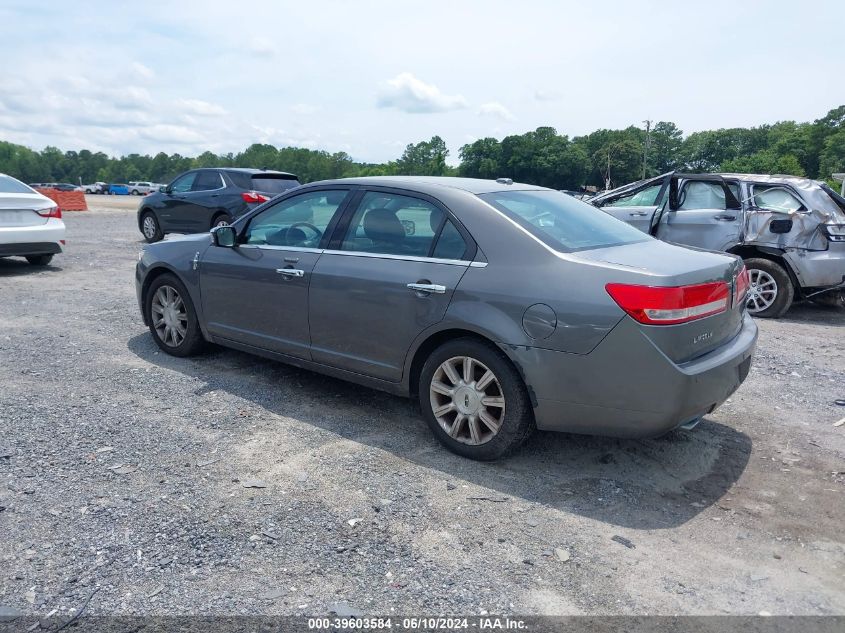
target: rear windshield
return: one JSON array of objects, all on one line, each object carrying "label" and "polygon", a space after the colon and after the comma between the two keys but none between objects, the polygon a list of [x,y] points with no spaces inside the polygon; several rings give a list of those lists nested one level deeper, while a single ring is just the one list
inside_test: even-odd
[{"label": "rear windshield", "polygon": [[826,184],[822,183],[820,187],[824,190],[844,213],[845,211],[845,199],[841,195],[837,193]]},{"label": "rear windshield", "polygon": [[539,239],[556,250],[568,252],[646,241],[650,238],[640,231],[594,207],[557,191],[505,191],[485,194],[478,196],[525,228]]},{"label": "rear windshield", "polygon": [[299,181],[295,178],[275,177],[263,175],[253,176],[251,180],[253,189],[260,192],[278,194],[300,185]]},{"label": "rear windshield", "polygon": [[21,193],[30,194],[34,193],[33,189],[21,182],[8,176],[0,174],[0,192],[5,193]]}]

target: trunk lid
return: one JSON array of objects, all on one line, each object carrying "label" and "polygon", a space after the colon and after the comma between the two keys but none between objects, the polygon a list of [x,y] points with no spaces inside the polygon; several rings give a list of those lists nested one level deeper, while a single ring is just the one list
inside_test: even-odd
[{"label": "trunk lid", "polygon": [[733,338],[740,331],[744,310],[744,301],[735,301],[734,290],[737,276],[742,267],[742,260],[732,255],[683,247],[655,240],[580,252],[572,256],[585,263],[607,268],[607,283],[615,283],[661,287],[688,286],[713,282],[726,282],[729,294],[727,309],[723,312],[677,325],[648,325],[637,322],[643,333],[669,358],[676,363],[686,362],[711,351]]},{"label": "trunk lid", "polygon": [[40,194],[22,194],[0,193],[0,227],[23,227],[47,224],[48,218],[40,216],[37,212],[55,206],[53,202]]}]

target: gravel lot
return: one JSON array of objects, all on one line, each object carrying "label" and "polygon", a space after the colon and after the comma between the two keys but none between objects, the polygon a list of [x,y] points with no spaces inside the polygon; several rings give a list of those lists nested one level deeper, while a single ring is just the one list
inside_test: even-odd
[{"label": "gravel lot", "polygon": [[693,431],[650,441],[627,441],[538,433],[515,458],[492,464],[475,463],[449,454],[438,445],[408,401],[222,348],[190,361],[160,354],[142,323],[134,295],[133,270],[141,244],[135,221],[137,199],[89,197],[94,211],[65,214],[69,245],[49,269],[37,270],[21,260],[0,259],[0,606],[31,614],[69,615],[91,596],[86,612],[105,614],[327,614],[330,610],[371,614],[759,614],[845,614],[845,426],[833,426],[845,413],[833,400],[845,397],[845,310],[797,305],[785,320],[761,322],[759,351],[747,382],[732,399]]}]

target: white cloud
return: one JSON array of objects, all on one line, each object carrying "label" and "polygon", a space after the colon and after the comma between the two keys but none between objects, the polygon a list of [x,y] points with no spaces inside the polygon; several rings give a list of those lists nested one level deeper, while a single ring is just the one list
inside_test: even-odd
[{"label": "white cloud", "polygon": [[321,107],[305,103],[297,103],[290,106],[290,111],[295,114],[302,115],[311,115],[317,113]]},{"label": "white cloud", "polygon": [[558,100],[561,96],[560,92],[540,89],[537,89],[534,94],[534,99],[538,101],[553,101]]},{"label": "white cloud", "polygon": [[205,101],[196,99],[183,99],[177,100],[177,105],[184,111],[188,113],[200,116],[222,116],[228,113],[222,106]]},{"label": "white cloud", "polygon": [[387,82],[381,91],[377,103],[380,108],[394,108],[410,113],[423,113],[442,112],[461,109],[468,107],[466,99],[461,95],[447,95],[442,93],[438,87],[432,84],[427,84],[410,73],[404,72]]},{"label": "white cloud", "polygon": [[490,116],[502,119],[503,120],[510,121],[514,120],[514,116],[505,106],[498,102],[489,102],[481,105],[478,112],[482,116]]},{"label": "white cloud", "polygon": [[155,78],[155,72],[147,66],[141,63],[136,61],[131,64],[131,68],[134,74],[135,74],[146,80],[151,80]]},{"label": "white cloud", "polygon": [[278,49],[275,43],[271,40],[261,36],[249,38],[249,49],[252,54],[258,57],[263,57],[268,58],[276,56]]}]

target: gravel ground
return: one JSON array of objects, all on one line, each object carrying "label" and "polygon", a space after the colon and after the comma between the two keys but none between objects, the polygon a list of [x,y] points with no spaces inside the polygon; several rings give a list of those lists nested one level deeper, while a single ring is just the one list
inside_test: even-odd
[{"label": "gravel ground", "polygon": [[845,311],[798,305],[785,320],[761,322],[759,351],[747,382],[733,398],[694,430],[651,441],[629,441],[538,433],[518,455],[502,463],[479,464],[451,455],[438,445],[408,401],[233,351],[217,349],[190,361],[160,354],[143,325],[134,298],[133,271],[140,242],[133,211],[138,200],[90,198],[94,211],[66,214],[69,246],[50,268],[37,270],[16,259],[0,262],[0,606],[32,614],[69,615],[90,597],[89,614],[323,614],[333,611],[373,614],[758,614],[845,614],[845,426],[833,426],[845,413],[833,400],[845,397]]}]

